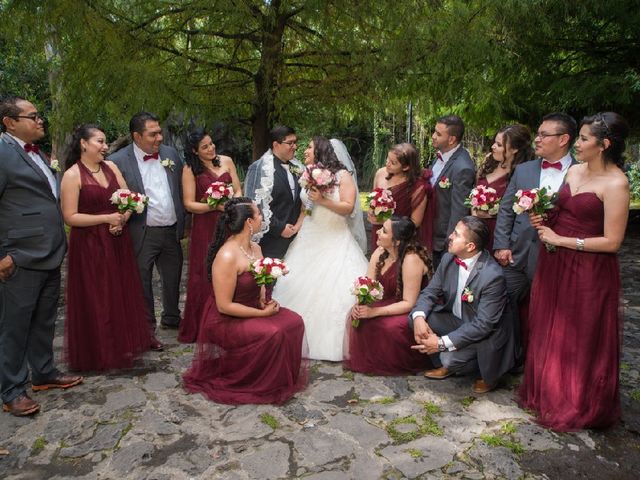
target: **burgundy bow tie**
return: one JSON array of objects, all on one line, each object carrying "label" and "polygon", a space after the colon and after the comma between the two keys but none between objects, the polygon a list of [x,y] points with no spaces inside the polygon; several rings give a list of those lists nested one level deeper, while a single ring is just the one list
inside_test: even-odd
[{"label": "burgundy bow tie", "polygon": [[553,163],[549,162],[545,160],[543,160],[542,165],[542,169],[554,168],[561,172],[562,169],[562,165],[560,161]]},{"label": "burgundy bow tie", "polygon": [[34,144],[25,144],[24,146],[24,150],[28,153],[32,152],[36,154],[39,154],[40,152],[40,148],[38,145]]},{"label": "burgundy bow tie", "polygon": [[466,270],[467,268],[467,264],[462,260],[457,257],[454,257],[454,259],[455,263]]},{"label": "burgundy bow tie", "polygon": [[443,161],[443,157],[441,153],[439,152],[437,152],[436,155],[437,159],[441,161]]},{"label": "burgundy bow tie", "polygon": [[155,153],[153,154],[148,154],[143,156],[143,160],[145,161],[152,160],[158,160],[159,156],[159,153]]}]

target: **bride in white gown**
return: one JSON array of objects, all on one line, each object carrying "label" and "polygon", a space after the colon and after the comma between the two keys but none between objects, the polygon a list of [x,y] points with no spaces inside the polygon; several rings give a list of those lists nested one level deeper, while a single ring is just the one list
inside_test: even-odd
[{"label": "bride in white gown", "polygon": [[309,358],[321,360],[339,361],[343,360],[343,341],[347,315],[355,301],[349,289],[356,277],[366,274],[368,263],[363,253],[366,249],[366,239],[357,188],[354,166],[344,145],[339,140],[333,139],[329,142],[325,137],[314,137],[305,153],[305,164],[319,163],[336,174],[338,185],[332,190],[323,194],[315,189],[301,192],[302,202],[308,206],[312,203],[312,215],[304,217],[299,233],[290,246],[285,257],[290,273],[279,279],[273,292],[273,297],[282,305],[300,314],[304,321],[309,350]]}]

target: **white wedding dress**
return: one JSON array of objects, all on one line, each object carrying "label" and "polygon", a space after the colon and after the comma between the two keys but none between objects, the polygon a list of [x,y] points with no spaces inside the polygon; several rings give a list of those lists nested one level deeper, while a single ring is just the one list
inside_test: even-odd
[{"label": "white wedding dress", "polygon": [[[273,292],[273,298],[283,306],[292,310],[303,317],[309,350],[309,358],[321,360],[339,361],[343,360],[343,341],[348,313],[355,302],[355,298],[350,292],[350,288],[356,277],[366,274],[368,262],[350,230],[346,217],[338,214],[320,205],[314,205],[311,216],[305,218],[299,233],[290,246],[285,257],[290,273],[278,280]],[[328,196],[334,200],[339,200],[339,189],[337,186]],[[349,175],[348,171],[342,170],[337,173],[338,182],[343,175]],[[302,190],[301,196],[303,203],[307,201],[306,191]]]}]

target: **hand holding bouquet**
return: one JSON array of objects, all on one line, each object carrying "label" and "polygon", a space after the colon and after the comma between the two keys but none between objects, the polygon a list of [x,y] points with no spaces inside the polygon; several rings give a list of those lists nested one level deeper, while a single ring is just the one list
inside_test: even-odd
[{"label": "hand holding bouquet", "polygon": [[[553,203],[556,196],[554,193],[548,191],[546,187],[541,187],[528,190],[518,190],[515,195],[515,199],[513,207],[513,211],[517,214],[527,212],[530,214],[539,215],[546,219],[546,212],[554,207]],[[555,251],[555,246],[545,243],[546,250],[550,252]]]},{"label": "hand holding bouquet", "polygon": [[379,223],[383,223],[393,215],[397,204],[393,198],[390,190],[381,188],[376,188],[366,196],[370,212],[374,215],[376,219]]},{"label": "hand holding bouquet", "polygon": [[495,189],[482,185],[478,185],[472,189],[468,197],[464,203],[467,207],[481,211],[493,216],[497,215],[499,208],[501,197],[498,197]]},{"label": "hand holding bouquet", "polygon": [[233,196],[234,192],[233,187],[229,184],[222,182],[216,181],[211,183],[205,192],[205,196],[202,200],[207,203],[210,208],[215,209],[219,205],[223,204],[227,201]]},{"label": "hand holding bouquet", "polygon": [[[384,290],[380,282],[372,279],[366,276],[359,276],[354,282],[351,288],[351,293],[356,296],[357,301],[359,305],[368,305],[374,303],[374,302],[383,298]],[[352,317],[352,325],[355,329],[359,326],[360,320]]]},{"label": "hand holding bouquet", "polygon": [[142,213],[148,202],[148,196],[138,193],[132,192],[127,189],[117,189],[112,195],[110,199],[111,203],[117,205],[118,211],[123,214],[127,211],[130,211],[134,213]]}]

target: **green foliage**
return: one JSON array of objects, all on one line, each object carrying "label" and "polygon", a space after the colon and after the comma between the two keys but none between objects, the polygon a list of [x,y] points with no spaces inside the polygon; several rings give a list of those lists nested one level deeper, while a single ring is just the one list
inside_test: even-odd
[{"label": "green foliage", "polygon": [[279,427],[279,423],[275,417],[268,413],[264,413],[259,416],[261,417],[260,418],[261,422],[275,430]]},{"label": "green foliage", "polygon": [[46,439],[43,437],[38,437],[34,442],[31,449],[31,455],[36,455],[42,451],[45,447],[47,443]]},{"label": "green foliage", "polygon": [[388,396],[387,397],[383,397],[375,399],[376,400],[371,400],[370,403],[375,403],[385,405],[396,403],[398,399],[394,397]]},{"label": "green foliage", "polygon": [[500,435],[496,435],[482,434],[480,437],[484,442],[490,446],[497,447],[504,447],[509,449],[515,454],[519,455],[524,453],[524,449],[519,442],[510,440]]},{"label": "green foliage", "polygon": [[463,407],[469,407],[473,402],[477,400],[476,397],[472,396],[467,396],[460,400],[460,402]]},{"label": "green foliage", "polygon": [[417,458],[421,458],[423,455],[422,451],[417,449],[412,448],[406,450],[412,458],[417,459]]},{"label": "green foliage", "polygon": [[630,395],[633,400],[637,402],[640,402],[640,389],[635,389],[631,391]]},{"label": "green foliage", "polygon": [[[412,441],[425,435],[442,436],[443,430],[432,416],[441,414],[441,408],[429,402],[425,402],[424,407],[425,413],[419,421],[415,416],[408,416],[395,419],[387,425],[386,430],[388,434],[396,444],[402,444]],[[397,425],[413,425],[416,427],[409,431],[400,431]]]},{"label": "green foliage", "polygon": [[424,402],[423,407],[427,415],[439,415],[443,412],[440,406],[432,402]]},{"label": "green foliage", "polygon": [[629,180],[630,196],[632,202],[636,202],[640,201],[640,165],[634,163],[627,169],[626,174]]}]

